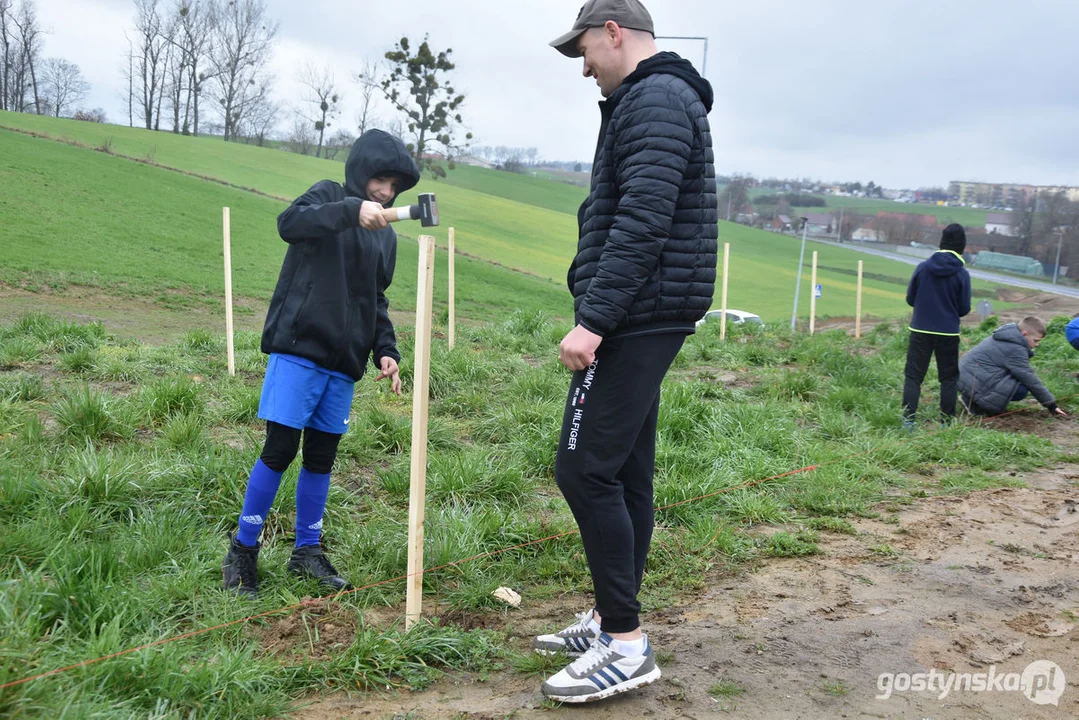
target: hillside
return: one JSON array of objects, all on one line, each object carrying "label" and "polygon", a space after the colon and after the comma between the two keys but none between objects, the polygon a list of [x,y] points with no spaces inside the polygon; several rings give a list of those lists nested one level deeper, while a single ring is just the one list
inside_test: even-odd
[{"label": "hillside", "polygon": [[[277,237],[276,218],[285,202],[110,155],[12,132],[0,131],[0,183],[5,189],[0,204],[5,222],[0,233],[0,281],[12,287],[21,287],[52,295],[74,286],[94,288],[110,296],[133,299],[150,298],[159,306],[192,311],[221,308],[223,291],[221,207],[231,207],[234,294],[251,300],[258,323],[275,282],[286,247]],[[564,316],[570,309],[568,293],[554,282],[506,270],[476,259],[457,259],[458,316],[465,320],[493,320],[520,309]],[[416,285],[417,247],[413,239],[401,237],[395,281],[389,292],[393,310],[413,311]],[[447,296],[444,253],[440,253],[436,284],[436,312],[443,313]],[[416,227],[400,226],[415,233]]]},{"label": "hillside", "polygon": [[[444,245],[448,226],[456,227],[457,246],[462,252],[549,279],[550,302],[541,300],[541,306],[565,308],[566,298],[557,294],[575,248],[576,230],[575,213],[584,192],[581,188],[540,178],[464,166],[453,172],[449,181],[424,180],[416,190],[437,192],[443,226],[431,233]],[[165,166],[273,196],[277,201],[250,195],[243,201],[235,190],[211,185],[204,191],[208,197],[233,198],[241,207],[249,202],[260,208],[249,220],[241,213],[234,223],[262,223],[260,232],[273,232],[269,219],[283,201],[299,194],[318,178],[341,176],[342,163],[245,145],[228,144],[214,138],[192,138],[135,129],[0,112],[0,125],[94,148],[108,146],[112,153],[146,159]],[[798,240],[721,222],[721,242],[731,242],[732,261],[729,306],[758,313],[768,322],[779,322],[789,318],[799,249]],[[865,256],[850,250],[809,243],[798,315],[809,316],[809,261],[813,248],[820,251],[822,296],[817,307],[818,315],[851,316],[855,308],[855,273],[859,259],[865,262],[866,281],[864,313],[884,317],[898,317],[909,312],[903,298],[911,267],[901,263]],[[216,236],[222,200],[176,209],[186,226]],[[148,194],[132,206],[142,208],[138,222],[148,222],[160,193]],[[180,272],[206,279],[219,273],[209,265],[191,265]],[[976,291],[985,296],[995,292],[992,284],[975,282]],[[263,288],[276,268],[277,256],[263,272]],[[420,228],[401,224],[398,232],[414,235]],[[108,253],[94,258],[97,264],[107,264]],[[80,222],[80,232],[100,233]],[[30,218],[27,225],[33,227],[43,220]],[[166,184],[181,182],[174,174]],[[28,259],[17,258],[26,271]],[[40,170],[40,162],[26,165]],[[162,248],[140,251],[162,253]],[[92,217],[109,215],[99,210]]]}]

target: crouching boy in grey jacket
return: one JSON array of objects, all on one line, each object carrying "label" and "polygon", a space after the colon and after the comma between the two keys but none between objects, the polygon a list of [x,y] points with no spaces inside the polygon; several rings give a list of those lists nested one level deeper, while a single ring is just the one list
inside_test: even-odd
[{"label": "crouching boy in grey jacket", "polygon": [[1020,323],[1010,323],[1000,327],[960,359],[959,391],[963,404],[971,413],[986,416],[997,415],[1004,412],[1009,402],[1020,400],[1031,394],[1052,413],[1062,416],[1067,414],[1058,407],[1052,394],[1040,381],[1030,364],[1030,359],[1046,332],[1044,325],[1037,317],[1025,317]]}]

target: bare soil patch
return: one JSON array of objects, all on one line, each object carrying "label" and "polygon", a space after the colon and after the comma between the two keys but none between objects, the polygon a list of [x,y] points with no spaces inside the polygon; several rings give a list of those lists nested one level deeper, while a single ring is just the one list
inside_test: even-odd
[{"label": "bare soil patch", "polygon": [[[645,627],[663,661],[663,677],[653,686],[596,704],[551,710],[538,692],[542,678],[507,670],[484,676],[454,673],[423,693],[404,691],[312,697],[297,706],[294,717],[309,720],[336,718],[538,718],[567,713],[583,718],[1072,718],[1079,714],[1079,465],[1066,464],[1018,476],[1028,487],[979,491],[957,496],[925,497],[897,508],[890,503],[878,518],[852,520],[857,535],[822,534],[820,556],[769,560],[740,575],[715,577],[707,593],[645,617]],[[1056,662],[1068,680],[1058,705],[1037,705],[1019,692],[896,692],[879,700],[881,673],[1020,673],[1038,659]],[[442,618],[468,628],[501,628],[515,648],[526,653],[532,635],[561,627],[591,602],[587,596],[567,596],[554,601],[530,602],[526,594],[521,610],[505,614],[443,613]],[[1071,448],[1077,445],[1075,426],[1021,414],[992,422],[1009,430],[1035,432]],[[709,695],[719,682],[741,693]]]}]

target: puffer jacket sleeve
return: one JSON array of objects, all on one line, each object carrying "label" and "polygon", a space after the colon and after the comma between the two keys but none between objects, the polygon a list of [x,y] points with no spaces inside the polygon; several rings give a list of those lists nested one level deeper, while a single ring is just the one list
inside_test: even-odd
[{"label": "puffer jacket sleeve", "polygon": [[597,270],[578,312],[579,321],[586,328],[600,335],[610,334],[621,324],[642,287],[655,272],[672,224],[683,177],[689,162],[694,140],[694,126],[683,99],[664,87],[643,87],[639,96],[626,98],[625,112],[613,129],[616,133],[615,176],[619,198],[614,220],[599,260]]},{"label": "puffer jacket sleeve", "polygon": [[1048,407],[1055,404],[1055,399],[1051,392],[1047,389],[1037,376],[1032,367],[1029,360],[1029,352],[1017,345],[1012,344],[1006,350],[1006,369],[1019,382],[1026,386],[1033,396],[1044,406]]}]

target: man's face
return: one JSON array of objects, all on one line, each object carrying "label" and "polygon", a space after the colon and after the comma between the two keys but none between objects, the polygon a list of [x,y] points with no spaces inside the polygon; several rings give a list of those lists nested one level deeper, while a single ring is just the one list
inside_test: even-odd
[{"label": "man's face", "polygon": [[1036,349],[1045,336],[1043,335],[1038,335],[1034,333],[1030,333],[1024,332],[1024,336],[1025,336],[1028,343],[1032,349]]},{"label": "man's face", "polygon": [[582,55],[583,63],[583,76],[594,77],[602,95],[608,98],[621,84],[624,78],[619,75],[619,58],[611,32],[606,26],[589,29],[578,38],[577,46]]},{"label": "man's face", "polygon": [[377,176],[369,180],[366,186],[366,194],[368,199],[383,205],[393,200],[397,193],[399,183],[399,179],[394,176]]}]

